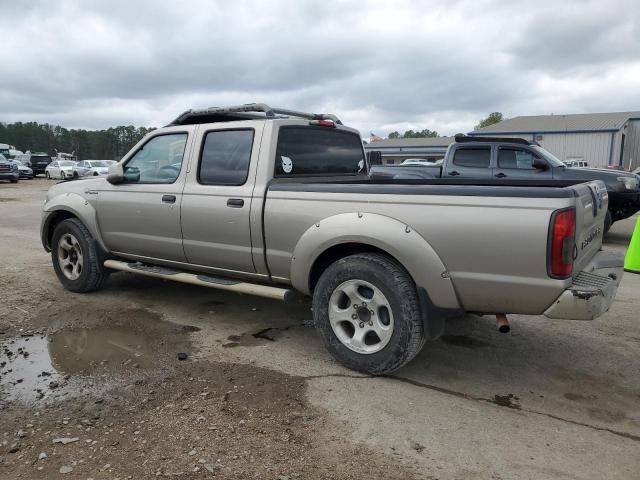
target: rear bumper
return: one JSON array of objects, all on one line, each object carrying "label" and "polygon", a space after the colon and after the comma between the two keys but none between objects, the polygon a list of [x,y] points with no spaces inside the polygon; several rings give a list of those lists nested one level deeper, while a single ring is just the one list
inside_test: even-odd
[{"label": "rear bumper", "polygon": [[543,313],[546,317],[554,319],[592,320],[607,312],[613,302],[624,271],[623,266],[625,257],[616,253],[604,251],[600,251],[594,257],[590,264],[574,278],[570,287],[562,293],[558,299]]}]

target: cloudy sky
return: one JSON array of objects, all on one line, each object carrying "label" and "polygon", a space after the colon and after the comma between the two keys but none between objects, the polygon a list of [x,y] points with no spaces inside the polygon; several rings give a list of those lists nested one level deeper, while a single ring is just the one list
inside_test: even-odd
[{"label": "cloudy sky", "polygon": [[640,110],[640,9],[636,0],[580,1],[382,1],[133,1],[32,1],[0,0],[0,121],[39,121],[77,128],[101,128],[124,124],[163,126],[186,108],[216,106],[259,101],[290,108],[335,113],[366,136],[372,131],[381,136],[393,130],[430,128],[444,134],[470,131],[480,118],[497,109],[507,116],[534,114]]}]

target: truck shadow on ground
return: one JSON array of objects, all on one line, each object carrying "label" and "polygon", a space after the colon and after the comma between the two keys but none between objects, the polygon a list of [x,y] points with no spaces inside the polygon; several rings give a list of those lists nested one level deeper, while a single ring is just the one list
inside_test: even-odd
[{"label": "truck shadow on ground", "polygon": [[[603,322],[554,322],[543,317],[513,316],[511,334],[497,333],[494,317],[467,316],[448,323],[444,336],[437,340],[428,342],[414,361],[394,374],[393,378],[420,386],[429,386],[442,391],[515,409],[524,408],[565,416],[576,423],[590,422],[605,429],[614,425],[616,429],[640,434],[639,414],[640,380],[637,375],[640,365],[628,362],[630,347],[640,352],[640,343],[621,335],[598,335],[597,326]],[[222,348],[244,347],[243,355],[248,357],[264,355],[266,349],[274,355],[273,369],[283,369],[276,359],[288,361],[287,370],[291,373],[305,375],[296,371],[295,359],[303,347],[305,356],[322,364],[329,364],[332,371],[338,368],[324,349],[320,338],[312,332],[311,314],[308,304],[286,305],[277,301],[131,275],[113,275],[104,294],[119,292],[156,311],[180,311],[181,322],[212,330],[224,330],[225,334],[218,342]],[[260,346],[261,350],[251,353],[251,348]],[[607,362],[597,361],[607,357]]]}]

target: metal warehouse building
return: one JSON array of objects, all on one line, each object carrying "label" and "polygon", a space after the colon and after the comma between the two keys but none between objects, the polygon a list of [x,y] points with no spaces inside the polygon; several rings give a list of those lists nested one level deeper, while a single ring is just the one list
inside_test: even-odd
[{"label": "metal warehouse building", "polygon": [[454,137],[430,137],[428,138],[413,138],[389,139],[373,141],[365,146],[365,151],[380,151],[382,156],[382,164],[398,164],[407,159],[425,158],[426,159],[435,160],[444,158],[448,145],[454,142]]},{"label": "metal warehouse building", "polygon": [[490,126],[473,131],[468,135],[476,135],[510,137],[519,137],[535,141],[563,161],[574,160],[585,160],[589,167],[605,167],[609,165],[619,165],[633,169],[640,167],[640,111],[628,112],[532,116],[521,116],[512,118]]}]

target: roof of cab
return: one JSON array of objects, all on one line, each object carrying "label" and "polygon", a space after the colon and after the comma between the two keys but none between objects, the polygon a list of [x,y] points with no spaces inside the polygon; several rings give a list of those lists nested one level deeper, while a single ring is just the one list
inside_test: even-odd
[{"label": "roof of cab", "polygon": [[338,126],[343,124],[334,114],[320,114],[303,112],[270,106],[263,103],[251,103],[247,104],[227,107],[213,107],[202,110],[195,110],[191,109],[184,112],[171,122],[168,126],[197,124],[226,122],[246,120],[255,120],[291,118],[302,118],[316,121],[323,120],[334,121]]}]

